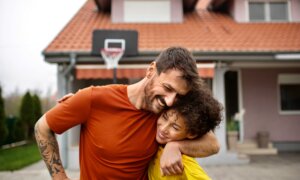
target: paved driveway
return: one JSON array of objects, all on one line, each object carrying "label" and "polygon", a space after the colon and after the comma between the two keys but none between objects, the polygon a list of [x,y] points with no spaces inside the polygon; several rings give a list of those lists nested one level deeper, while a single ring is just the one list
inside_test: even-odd
[{"label": "paved driveway", "polygon": [[278,155],[258,156],[251,156],[251,160],[250,164],[243,165],[221,166],[210,166],[205,168],[208,174],[215,180],[300,180],[300,153],[282,153]]},{"label": "paved driveway", "polygon": [[[300,180],[300,153],[287,153],[283,154],[264,156],[251,156],[251,163],[244,165],[238,165],[216,166],[205,166],[204,168],[213,180]],[[35,164],[18,171],[12,172],[0,172],[0,180],[49,180],[51,179],[42,161]],[[67,171],[69,176],[75,179],[79,177],[79,171]]]}]

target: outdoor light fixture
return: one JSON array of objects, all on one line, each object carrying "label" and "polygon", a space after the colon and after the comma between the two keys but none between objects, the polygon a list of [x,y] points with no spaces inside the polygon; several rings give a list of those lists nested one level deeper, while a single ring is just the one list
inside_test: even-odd
[{"label": "outdoor light fixture", "polygon": [[280,60],[293,60],[300,59],[300,54],[276,54],[275,57],[275,59]]}]

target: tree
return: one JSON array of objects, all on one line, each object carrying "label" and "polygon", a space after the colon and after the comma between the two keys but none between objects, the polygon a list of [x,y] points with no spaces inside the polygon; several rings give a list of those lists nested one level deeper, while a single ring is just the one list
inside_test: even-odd
[{"label": "tree", "polygon": [[23,97],[21,103],[20,114],[20,118],[21,124],[24,128],[24,139],[33,138],[34,116],[34,109],[33,100],[29,92],[27,92]]},{"label": "tree", "polygon": [[32,98],[33,102],[34,115],[33,124],[35,124],[38,119],[42,116],[42,111],[41,102],[39,97],[36,93]]},{"label": "tree", "polygon": [[4,121],[6,121],[4,108],[4,100],[2,96],[2,89],[0,86],[0,145],[2,145],[4,143],[6,139],[8,134],[8,130],[6,126],[6,122]]}]

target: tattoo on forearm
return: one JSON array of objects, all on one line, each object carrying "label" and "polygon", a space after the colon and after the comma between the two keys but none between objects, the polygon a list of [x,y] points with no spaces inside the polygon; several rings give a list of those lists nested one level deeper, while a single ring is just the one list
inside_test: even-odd
[{"label": "tattoo on forearm", "polygon": [[42,137],[40,132],[38,122],[35,127],[35,135],[37,143],[38,146],[41,154],[45,162],[51,176],[52,177],[56,174],[60,173],[64,171],[63,168],[60,158],[59,154],[59,150],[57,141],[53,132],[49,132],[46,139]]}]

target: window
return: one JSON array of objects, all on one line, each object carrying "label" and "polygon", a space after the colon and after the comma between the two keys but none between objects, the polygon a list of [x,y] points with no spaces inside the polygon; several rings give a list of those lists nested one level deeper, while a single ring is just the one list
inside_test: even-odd
[{"label": "window", "polygon": [[124,3],[124,22],[142,23],[144,22],[149,23],[154,22],[158,22],[162,23],[167,22],[171,22],[171,0],[125,0]]},{"label": "window", "polygon": [[268,21],[287,21],[289,20],[288,15],[288,5],[287,1],[264,2],[260,2],[250,1],[249,4],[249,20],[253,22],[261,21],[263,22]]},{"label": "window", "polygon": [[272,2],[274,3],[270,3],[270,18],[271,20],[286,21],[288,20],[288,12],[287,3],[285,2]]},{"label": "window", "polygon": [[250,3],[249,6],[250,17],[250,21],[264,21],[265,19],[265,6],[264,8],[265,4],[263,3]]},{"label": "window", "polygon": [[300,74],[280,74],[278,78],[279,89],[280,101],[280,112],[283,113],[296,114],[300,114]]}]

